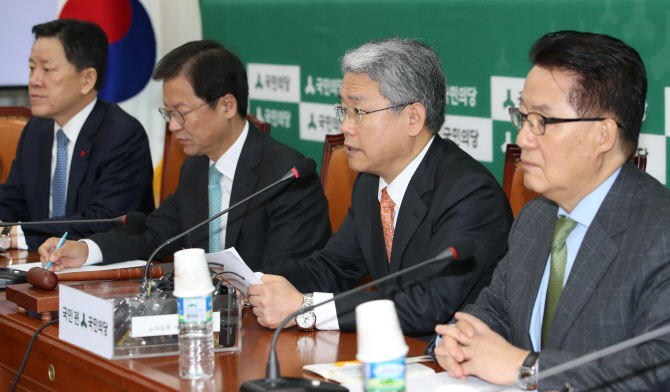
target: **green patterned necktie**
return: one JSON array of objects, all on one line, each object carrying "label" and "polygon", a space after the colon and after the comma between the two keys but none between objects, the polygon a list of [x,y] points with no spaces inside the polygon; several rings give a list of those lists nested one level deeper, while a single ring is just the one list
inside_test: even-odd
[{"label": "green patterned necktie", "polygon": [[[209,218],[217,214],[221,211],[221,203],[222,193],[220,183],[220,181],[223,175],[216,167],[214,163],[209,169],[208,189],[209,197]],[[209,222],[209,253],[215,253],[220,251],[220,223],[221,217]]]},{"label": "green patterned necktie", "polygon": [[577,224],[577,222],[561,214],[556,224],[551,249],[551,267],[546,299],[542,326],[541,347],[544,348],[547,340],[548,334],[558,302],[562,293],[567,261],[567,249],[566,240]]}]

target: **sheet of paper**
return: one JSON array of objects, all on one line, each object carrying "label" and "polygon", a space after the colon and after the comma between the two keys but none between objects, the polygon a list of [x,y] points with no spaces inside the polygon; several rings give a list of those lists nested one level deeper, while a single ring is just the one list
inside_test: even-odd
[{"label": "sheet of paper", "polygon": [[248,298],[247,292],[250,286],[263,283],[246,264],[239,255],[235,248],[231,248],[215,253],[210,253],[206,254],[207,263],[214,263],[220,266],[226,272],[234,272],[232,273],[222,273],[221,276],[227,281],[241,292],[244,296]]},{"label": "sheet of paper", "polygon": [[[135,260],[133,261],[128,261],[119,263],[103,265],[89,265],[76,268],[71,268],[63,270],[56,274],[63,274],[75,272],[108,270],[129,268],[142,267],[147,263],[141,260]],[[34,267],[40,267],[42,266],[40,262],[36,262],[32,263],[29,263],[12,265],[8,265],[7,268],[20,270],[23,271],[27,271]]]},{"label": "sheet of paper", "polygon": [[[310,371],[315,373],[326,379],[342,383],[362,383],[363,381],[362,365],[359,363],[347,363],[341,366],[337,366],[334,362],[329,364],[314,364],[302,366],[304,370]],[[406,367],[406,373],[408,377],[429,374],[433,374],[435,371],[431,368],[419,363],[408,363]]]},{"label": "sheet of paper", "polygon": [[[408,375],[406,385],[406,392],[495,392],[499,391],[510,392],[519,392],[518,387],[513,386],[503,389],[501,386],[488,383],[475,377],[470,377],[465,381],[450,377],[446,372],[435,373],[435,374],[415,376]],[[363,392],[363,387],[362,382],[345,383],[341,386],[348,388],[350,392]]]}]

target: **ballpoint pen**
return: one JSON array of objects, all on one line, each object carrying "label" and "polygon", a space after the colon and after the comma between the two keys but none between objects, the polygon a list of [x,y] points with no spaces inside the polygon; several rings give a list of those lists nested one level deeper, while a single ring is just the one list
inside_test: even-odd
[{"label": "ballpoint pen", "polygon": [[[55,249],[56,250],[58,250],[64,243],[68,234],[66,231]],[[45,267],[45,269],[49,269],[52,264],[51,261],[48,261]]]}]

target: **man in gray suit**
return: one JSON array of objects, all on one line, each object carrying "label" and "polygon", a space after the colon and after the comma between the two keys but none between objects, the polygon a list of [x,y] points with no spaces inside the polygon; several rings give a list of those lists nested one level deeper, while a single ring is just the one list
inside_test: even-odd
[{"label": "man in gray suit", "polygon": [[573,32],[559,32],[546,35],[536,42],[529,53],[533,67],[526,79],[519,109],[510,109],[512,122],[519,131],[517,142],[521,148],[525,186],[544,195],[530,202],[519,213],[510,233],[508,253],[497,267],[490,286],[482,291],[476,302],[455,315],[455,325],[437,325],[436,330],[441,337],[434,351],[439,363],[454,377],[474,376],[501,385],[517,382],[522,389],[558,390],[568,381],[578,390],[629,391],[648,387],[670,375],[670,336],[664,336],[611,356],[537,382],[537,371],[549,369],[567,361],[668,324],[670,314],[670,191],[628,160],[635,154],[645,106],[647,84],[645,68],[637,52],[619,40],[603,35]]}]

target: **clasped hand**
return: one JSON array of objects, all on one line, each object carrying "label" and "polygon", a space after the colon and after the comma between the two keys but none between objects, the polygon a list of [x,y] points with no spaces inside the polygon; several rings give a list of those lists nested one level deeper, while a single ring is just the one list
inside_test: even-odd
[{"label": "clasped hand", "polygon": [[516,383],[516,372],[529,353],[510,344],[501,336],[492,330],[483,322],[470,314],[458,312],[454,315],[458,321],[454,326],[446,325],[438,325],[435,330],[443,336],[435,350],[436,358],[441,367],[445,369],[450,376],[464,380],[469,376],[475,376],[488,382],[500,385]]},{"label": "clasped hand", "polygon": [[[280,324],[286,317],[300,308],[304,296],[287,280],[281,276],[266,274],[261,279],[264,284],[254,285],[249,288],[248,292],[249,298],[249,302],[253,307],[253,312],[257,317],[258,323],[263,326],[274,329],[278,328]],[[295,325],[295,321],[291,320],[284,326],[287,328]]]}]

